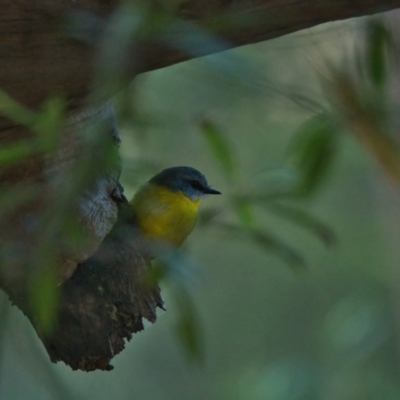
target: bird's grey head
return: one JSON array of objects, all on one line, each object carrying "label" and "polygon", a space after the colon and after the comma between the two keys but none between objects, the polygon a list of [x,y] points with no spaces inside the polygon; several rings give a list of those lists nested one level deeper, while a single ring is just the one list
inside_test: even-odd
[{"label": "bird's grey head", "polygon": [[222,194],[209,186],[205,177],[197,170],[191,167],[179,166],[165,169],[153,177],[149,182],[150,183],[166,187],[174,191],[181,191],[192,200],[196,200],[207,194]]}]

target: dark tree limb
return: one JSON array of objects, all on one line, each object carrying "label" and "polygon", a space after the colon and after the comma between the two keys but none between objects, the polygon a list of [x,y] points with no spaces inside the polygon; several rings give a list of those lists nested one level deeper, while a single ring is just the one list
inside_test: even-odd
[{"label": "dark tree limb", "polygon": [[[135,15],[134,7],[121,10],[117,0],[0,0],[0,88],[10,96],[33,110],[38,110],[43,102],[52,95],[66,99],[68,112],[57,148],[48,154],[38,154],[0,169],[0,182],[2,193],[29,188],[27,200],[10,206],[9,211],[0,215],[0,237],[1,249],[0,286],[27,315],[36,329],[53,361],[62,360],[76,370],[108,369],[111,358],[123,349],[125,339],[143,328],[142,317],[155,322],[157,306],[163,305],[158,288],[145,279],[149,263],[132,224],[127,226],[120,211],[126,207],[123,196],[119,193],[118,132],[112,106],[106,102],[118,90],[140,73],[242,45],[262,41],[330,21],[382,12],[400,7],[400,0],[183,0],[175,9],[168,9],[168,1],[149,1],[145,16],[164,7],[164,20],[150,33],[133,36],[121,58],[107,52],[107,44],[119,43],[111,23],[120,15]],[[51,335],[43,333],[29,302],[30,280],[40,268],[45,246],[54,249],[55,264],[59,266],[61,280],[76,272],[61,287],[61,301],[55,329]],[[0,114],[0,147],[33,137],[33,132]],[[56,218],[61,208],[74,224],[82,240],[71,244],[64,233],[65,225]],[[60,195],[67,184],[78,179],[83,179],[65,205]],[[124,78],[115,85],[100,87],[116,67]],[[89,146],[84,139],[93,126],[101,139],[95,146]],[[89,160],[89,173],[77,173],[83,160]],[[205,33],[213,35],[217,40],[203,40]]]},{"label": "dark tree limb", "polygon": [[[103,34],[118,8],[119,1],[113,0],[62,0],[56,1],[0,0],[0,87],[16,99],[31,107],[37,107],[51,95],[64,95],[69,101],[72,108],[81,105],[93,87],[93,74],[96,67],[97,51]],[[183,21],[190,21],[225,40],[226,48],[262,41],[314,26],[325,22],[378,13],[400,7],[400,0],[235,0],[183,0],[176,10],[172,10],[172,15]],[[198,56],[220,51],[221,48],[209,46],[193,37],[183,24],[165,23],[151,36],[143,37],[141,42],[132,43],[130,63],[126,67],[128,78],[133,78],[137,73],[168,66]],[[191,41],[192,50],[190,54],[174,47],[172,43],[183,39]],[[67,27],[69,18],[75,15],[82,17],[76,27],[76,36]],[[154,1],[148,3],[158,7],[169,2]]]},{"label": "dark tree limb", "polygon": [[60,304],[54,326],[50,333],[43,333],[34,311],[23,294],[10,293],[10,298],[27,316],[36,330],[53,362],[63,361],[72,368],[90,371],[97,369],[106,370],[112,369],[110,362],[112,358],[124,349],[126,340],[130,340],[133,333],[143,330],[143,317],[154,324],[157,318],[156,311],[157,307],[163,308],[163,303],[158,286],[152,281],[149,272],[150,260],[145,251],[134,225],[128,222],[130,209],[123,195],[119,201],[119,219],[110,233],[92,256],[79,265],[72,277],[59,288]]},{"label": "dark tree limb", "polygon": [[124,208],[128,207],[125,198],[119,207],[119,220],[93,256],[80,265],[72,277],[61,288],[61,303],[55,328],[49,336],[40,335],[52,361],[63,361],[74,369],[89,371],[97,369],[108,370],[113,369],[109,361],[125,348],[125,340],[130,340],[133,333],[143,330],[143,317],[154,324],[156,320],[156,308],[163,305],[158,286],[151,282],[149,271],[150,262],[137,236],[134,226],[126,222]]}]

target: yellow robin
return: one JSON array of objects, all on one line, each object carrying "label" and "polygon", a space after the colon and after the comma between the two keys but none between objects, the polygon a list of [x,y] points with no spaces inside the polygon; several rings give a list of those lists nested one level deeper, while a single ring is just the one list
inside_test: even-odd
[{"label": "yellow robin", "polygon": [[179,247],[193,230],[197,219],[199,203],[204,196],[210,194],[221,194],[220,192],[210,187],[204,175],[194,168],[182,166],[166,168],[149,180],[146,184],[141,187],[130,202],[135,218],[137,226],[144,237],[152,241],[164,243],[173,247]]}]

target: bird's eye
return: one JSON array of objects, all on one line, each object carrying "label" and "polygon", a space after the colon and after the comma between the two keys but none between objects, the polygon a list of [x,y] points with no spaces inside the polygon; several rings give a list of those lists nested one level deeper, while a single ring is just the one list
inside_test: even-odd
[{"label": "bird's eye", "polygon": [[200,182],[196,180],[192,180],[194,181],[191,181],[191,185],[194,189],[201,190],[203,189],[203,187],[200,183]]}]

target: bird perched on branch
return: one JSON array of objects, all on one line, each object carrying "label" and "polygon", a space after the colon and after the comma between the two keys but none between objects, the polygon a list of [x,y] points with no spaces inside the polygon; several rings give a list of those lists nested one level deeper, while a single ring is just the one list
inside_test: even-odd
[{"label": "bird perched on branch", "polygon": [[199,203],[205,194],[222,194],[209,186],[205,177],[195,168],[180,166],[165,169],[153,177],[143,186],[136,193],[130,203],[136,224],[141,233],[145,238],[158,243],[163,243],[173,247],[179,247],[193,230],[197,219]]},{"label": "bird perched on branch", "polygon": [[113,228],[100,245],[94,254],[83,262],[69,280],[60,287],[62,291],[59,311],[52,334],[42,339],[53,361],[63,360],[74,369],[92,370],[97,369],[111,369],[110,360],[125,348],[124,339],[130,339],[132,334],[143,329],[143,318],[153,323],[157,320],[157,307],[164,308],[157,279],[157,270],[155,275],[149,274],[152,267],[152,258],[161,255],[166,250],[180,246],[191,232],[195,225],[200,201],[204,195],[221,193],[209,186],[204,176],[198,171],[189,167],[174,167],[163,170],[141,187],[130,202],[124,197],[122,186],[111,195],[118,206],[118,219]]}]

